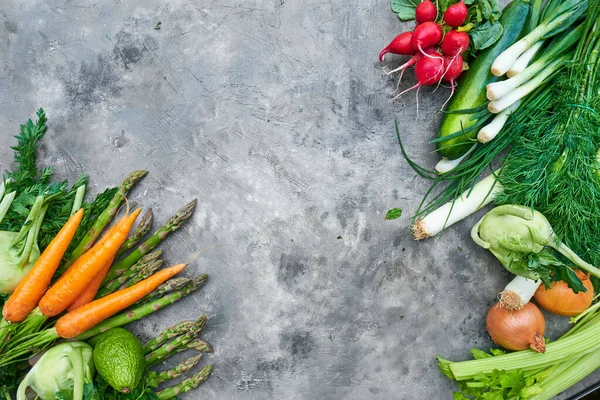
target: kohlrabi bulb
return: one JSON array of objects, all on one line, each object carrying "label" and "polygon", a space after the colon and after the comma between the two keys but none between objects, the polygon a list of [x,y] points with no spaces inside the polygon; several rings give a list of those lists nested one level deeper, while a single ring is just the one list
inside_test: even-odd
[{"label": "kohlrabi bulb", "polygon": [[54,400],[56,392],[73,387],[74,400],[82,400],[84,384],[92,381],[94,372],[94,366],[91,346],[83,342],[66,342],[53,347],[43,354],[20,384],[17,393],[17,400],[26,400],[26,387],[31,387],[42,400]]}]

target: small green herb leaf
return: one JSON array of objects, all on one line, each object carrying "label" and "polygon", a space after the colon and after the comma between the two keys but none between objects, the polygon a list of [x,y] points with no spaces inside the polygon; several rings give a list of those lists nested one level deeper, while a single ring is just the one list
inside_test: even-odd
[{"label": "small green herb leaf", "polygon": [[506,354],[506,351],[505,351],[501,349],[496,349],[492,348],[491,347],[490,352],[493,356],[498,356]]},{"label": "small green herb leaf", "polygon": [[161,21],[158,21],[154,28],[156,30],[160,30],[161,28]]},{"label": "small green herb leaf", "polygon": [[402,214],[402,210],[398,208],[391,208],[386,214],[385,219],[388,220],[393,220],[399,218]]},{"label": "small green herb leaf", "polygon": [[402,21],[407,21],[415,19],[415,14],[416,8],[419,3],[419,0],[391,0],[391,8],[398,16]]},{"label": "small green herb leaf", "polygon": [[473,354],[474,359],[482,359],[491,357],[493,356],[484,351],[476,348],[472,348],[471,350],[472,356]]}]

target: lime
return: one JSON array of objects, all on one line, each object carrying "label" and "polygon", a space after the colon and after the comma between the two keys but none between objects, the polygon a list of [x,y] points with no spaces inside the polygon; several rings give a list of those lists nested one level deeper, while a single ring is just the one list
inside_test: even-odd
[{"label": "lime", "polygon": [[125,393],[129,393],[135,389],[140,381],[146,367],[144,352],[141,344],[137,337],[125,329],[121,328],[112,328],[99,336],[93,351],[93,358],[97,371],[104,380],[112,387],[118,391]]}]

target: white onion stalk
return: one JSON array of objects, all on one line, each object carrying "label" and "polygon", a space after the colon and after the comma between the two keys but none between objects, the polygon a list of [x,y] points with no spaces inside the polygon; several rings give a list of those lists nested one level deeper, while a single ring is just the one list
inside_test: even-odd
[{"label": "white onion stalk", "polygon": [[[499,55],[495,60],[492,65],[491,70],[492,74],[499,77],[505,74],[515,63],[519,56],[529,49],[533,43],[529,40],[528,35],[523,38],[511,46]],[[536,37],[536,39],[540,39]]]},{"label": "white onion stalk", "polygon": [[486,95],[487,99],[492,101],[501,99],[522,85],[528,82],[538,75],[549,63],[543,58],[541,58],[528,67],[522,72],[508,79],[501,81],[491,83],[486,86]]},{"label": "white onion stalk", "polygon": [[512,310],[519,310],[529,302],[542,282],[540,279],[536,281],[520,276],[515,276],[512,281],[508,283],[500,294],[500,302],[504,308]]},{"label": "white onion stalk", "polygon": [[471,193],[468,191],[464,192],[458,199],[443,205],[423,218],[416,221],[411,230],[415,239],[420,240],[431,237],[436,235],[446,228],[467,217],[493,201],[496,197],[503,189],[499,182],[495,181],[498,170],[476,184],[472,189]]},{"label": "white onion stalk", "polygon": [[0,203],[0,221],[5,217],[16,195],[16,190],[5,195]]},{"label": "white onion stalk", "polygon": [[490,123],[481,128],[477,136],[478,141],[482,143],[486,143],[494,139],[502,129],[507,121],[510,115],[517,110],[520,105],[521,101],[519,100],[503,111],[497,114]]},{"label": "white onion stalk", "polygon": [[477,143],[475,143],[465,154],[458,158],[453,160],[450,160],[444,157],[436,164],[435,169],[438,173],[442,174],[450,171],[458,166],[463,159],[464,159],[471,153],[476,149]]},{"label": "white onion stalk", "polygon": [[565,57],[561,57],[551,63],[537,75],[526,83],[518,87],[498,100],[495,100],[488,103],[488,110],[492,113],[496,114],[508,108],[514,103],[527,95],[544,83],[545,80],[555,72],[562,67]]},{"label": "white onion stalk", "polygon": [[[536,43],[542,39],[546,35],[568,21],[577,11],[577,9],[580,5],[575,2],[572,5],[564,4],[556,15],[553,14],[544,21],[528,34],[501,53],[495,60],[492,65],[491,70],[492,74],[499,77],[508,72],[520,56]],[[566,6],[566,12],[560,12],[565,10]]]},{"label": "white onion stalk", "polygon": [[86,189],[86,185],[82,185],[77,188],[71,212],[71,216],[81,208]]},{"label": "white onion stalk", "polygon": [[506,74],[509,78],[514,76],[524,71],[535,56],[544,43],[544,40],[540,40],[533,45],[526,51],[520,56],[518,58],[510,69],[508,70]]}]

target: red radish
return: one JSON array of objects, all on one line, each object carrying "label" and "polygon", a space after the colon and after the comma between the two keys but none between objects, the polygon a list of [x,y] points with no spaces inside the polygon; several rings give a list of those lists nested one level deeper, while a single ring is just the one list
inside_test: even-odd
[{"label": "red radish", "polygon": [[[441,28],[438,24],[434,22],[429,21],[421,24],[416,27],[412,35],[412,44],[414,49],[420,51],[424,55],[428,57],[433,57],[426,53],[425,53],[423,49],[428,47],[437,45],[441,41],[443,33]],[[439,61],[443,61],[441,57]]]},{"label": "red radish", "polygon": [[418,80],[417,86],[432,85],[440,81],[443,75],[444,69],[444,61],[442,55],[436,52],[430,52],[431,57],[422,57],[415,66],[415,75]]},{"label": "red radish", "polygon": [[468,48],[469,44],[469,37],[467,33],[463,32],[459,32],[455,30],[450,30],[444,37],[441,43],[441,47],[444,54],[451,57],[458,54],[462,54]]},{"label": "red radish", "polygon": [[460,2],[452,5],[448,7],[444,14],[444,20],[449,26],[456,27],[461,26],[465,21],[467,17],[468,11],[467,7],[464,3],[464,0],[461,0]]},{"label": "red radish", "polygon": [[429,0],[425,0],[417,5],[415,15],[417,24],[419,24],[430,21],[435,21],[437,14],[437,9],[435,5]]},{"label": "red radish", "polygon": [[398,91],[404,72],[410,67],[414,66],[419,60],[422,56],[419,52],[412,57],[405,63],[399,67],[391,71],[387,72],[387,75],[400,71],[400,76],[398,81],[396,91],[394,92]]},{"label": "red radish", "polygon": [[379,56],[380,62],[383,62],[384,57],[388,52],[393,54],[406,55],[412,55],[415,53],[415,49],[412,46],[412,32],[404,32],[395,37],[381,52]]},{"label": "red radish", "polygon": [[399,67],[395,69],[388,72],[387,71],[387,76],[396,72],[403,71],[408,68],[413,66],[418,62],[421,57],[421,54],[415,54],[414,56],[410,58],[407,62],[403,64]]},{"label": "red radish", "polygon": [[459,54],[452,57],[448,56],[444,57],[444,73],[442,79],[450,83],[454,86],[454,81],[459,77],[462,72],[464,65],[463,57]]},{"label": "red radish", "polygon": [[429,52],[426,57],[420,57],[415,66],[415,75],[418,81],[417,84],[395,96],[393,100],[399,97],[403,94],[417,87],[416,97],[417,113],[417,119],[418,117],[418,96],[421,86],[432,85],[440,81],[444,72],[444,63],[442,55],[436,52]]},{"label": "red radish", "polygon": [[463,70],[464,64],[464,60],[460,54],[456,54],[456,55],[452,57],[448,56],[444,57],[444,71],[442,79],[450,83],[451,85],[451,93],[449,97],[446,101],[441,108],[443,109],[453,95],[455,90],[455,80],[459,77]]},{"label": "red radish", "polygon": [[444,63],[442,55],[436,52],[432,52],[426,57],[420,57],[415,66],[415,75],[418,81],[417,84],[395,96],[394,100],[408,91],[417,88],[417,117],[418,115],[418,94],[421,86],[432,85],[440,81],[444,72]]},{"label": "red radish", "polygon": [[[408,68],[414,66],[419,60],[422,56],[420,53],[416,53],[408,61],[399,67],[391,71],[387,72],[387,75],[393,74],[393,73],[401,71],[403,72]],[[425,53],[430,55],[435,52],[435,47],[430,47],[425,49]]]}]

